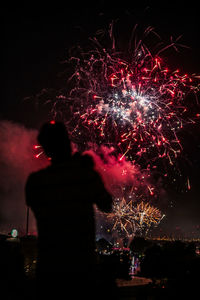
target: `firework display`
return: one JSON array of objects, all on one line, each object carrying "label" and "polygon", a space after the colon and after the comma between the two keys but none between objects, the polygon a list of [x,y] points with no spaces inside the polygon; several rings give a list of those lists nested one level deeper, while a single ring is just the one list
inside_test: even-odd
[{"label": "firework display", "polygon": [[61,101],[66,102],[71,115],[69,120],[69,114],[63,117],[66,118],[66,124],[73,140],[80,144],[84,144],[86,149],[89,143],[101,144],[115,147],[116,151],[131,160],[136,160],[138,165],[141,158],[147,161],[151,160],[166,159],[168,163],[173,164],[173,162],[182,150],[181,144],[177,134],[183,127],[187,123],[193,121],[184,102],[184,100],[188,94],[197,92],[198,88],[195,81],[198,76],[194,74],[190,76],[186,74],[180,74],[179,70],[170,70],[166,65],[163,59],[156,54],[151,54],[149,49],[140,40],[136,46],[127,55],[117,52],[115,48],[108,50],[104,49],[95,39],[95,48],[87,52],[81,52],[79,57],[71,57],[70,62],[73,66],[75,71],[69,80],[73,87],[70,91],[68,95],[59,95],[57,103]]},{"label": "firework display", "polygon": [[135,206],[132,200],[128,202],[125,198],[120,199],[115,199],[112,213],[107,215],[108,221],[112,220],[112,225],[111,231],[117,231],[119,235],[123,235],[124,233],[129,237],[139,231],[143,231],[147,232],[152,225],[157,226],[164,217],[160,210],[152,206],[148,203],[141,202]]},{"label": "firework display", "polygon": [[159,224],[162,219],[163,219],[165,215],[160,212],[160,210],[152,206],[148,203],[147,203],[142,202],[137,205],[136,210],[138,217],[137,216],[138,221],[141,226],[145,226],[142,224],[144,224],[148,227],[150,227],[152,223],[153,224]]},{"label": "firework display", "polygon": [[[195,122],[195,118],[199,118],[200,114],[191,112],[190,106],[191,104],[190,95],[196,95],[199,89],[198,76],[194,74],[188,75],[168,67],[164,58],[160,55],[168,48],[177,46],[178,39],[162,49],[158,49],[152,53],[146,45],[144,40],[135,40],[135,45],[127,51],[117,51],[113,34],[112,27],[110,27],[111,48],[104,48],[97,38],[92,38],[92,48],[86,51],[80,48],[71,56],[68,62],[73,71],[68,81],[68,90],[63,90],[56,95],[56,100],[53,107],[54,116],[61,114],[72,140],[82,152],[92,149],[96,154],[102,146],[112,149],[112,153],[116,158],[117,163],[128,161],[134,170],[136,165],[139,171],[136,177],[132,177],[132,187],[131,200],[124,194],[118,196],[114,188],[114,201],[113,212],[105,218],[112,223],[112,230],[120,231],[130,236],[139,229],[149,228],[162,220],[163,216],[160,210],[151,205],[146,195],[153,197],[158,194],[154,185],[149,183],[151,175],[156,168],[160,168],[161,176],[166,177],[168,168],[174,166],[183,149],[179,136],[179,133],[186,124]],[[143,180],[143,193],[138,193],[138,175],[141,183]],[[145,32],[144,36],[151,33],[153,29],[149,27]],[[130,171],[125,166],[121,172],[125,174]],[[108,164],[104,162],[104,170],[109,169]],[[125,189],[128,183],[123,182]],[[187,179],[188,187],[190,187],[189,179]]]}]

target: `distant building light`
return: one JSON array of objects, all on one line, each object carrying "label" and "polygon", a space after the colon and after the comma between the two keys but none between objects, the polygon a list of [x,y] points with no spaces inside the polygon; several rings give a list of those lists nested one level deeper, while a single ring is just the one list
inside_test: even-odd
[{"label": "distant building light", "polygon": [[11,235],[13,238],[17,238],[18,236],[18,230],[16,229],[12,229],[11,231]]}]

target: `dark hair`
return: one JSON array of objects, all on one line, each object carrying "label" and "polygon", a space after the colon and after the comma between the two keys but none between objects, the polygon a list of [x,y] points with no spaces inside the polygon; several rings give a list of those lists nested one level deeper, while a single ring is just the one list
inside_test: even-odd
[{"label": "dark hair", "polygon": [[46,155],[51,158],[54,159],[63,159],[63,157],[70,156],[71,154],[71,149],[69,137],[66,128],[64,124],[60,122],[50,121],[52,122],[45,123],[41,128],[38,137],[38,141],[43,148]]}]

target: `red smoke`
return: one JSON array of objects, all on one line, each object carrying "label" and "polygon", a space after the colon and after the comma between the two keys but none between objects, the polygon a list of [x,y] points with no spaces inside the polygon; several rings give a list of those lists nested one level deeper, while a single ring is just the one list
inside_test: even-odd
[{"label": "red smoke", "polygon": [[[0,175],[1,179],[0,184],[0,233],[8,233],[13,228],[17,228],[21,234],[25,234],[26,222],[26,210],[24,189],[27,178],[30,173],[46,166],[48,163],[45,158],[38,160],[34,158],[34,150],[33,148],[36,143],[37,134],[37,130],[29,129],[20,124],[18,124],[8,121],[0,121],[0,139],[1,143],[0,150]],[[31,215],[30,220],[30,232],[36,231],[34,219]]]}]

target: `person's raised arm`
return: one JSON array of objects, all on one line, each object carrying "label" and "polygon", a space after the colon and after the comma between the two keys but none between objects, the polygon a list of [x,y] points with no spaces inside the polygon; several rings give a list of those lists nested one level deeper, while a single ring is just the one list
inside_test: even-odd
[{"label": "person's raised arm", "polygon": [[94,170],[94,163],[93,159],[89,154],[81,155],[78,152],[74,155],[74,159],[80,163],[85,170],[87,169],[89,172],[90,187],[88,191],[88,195],[90,195],[90,197],[94,204],[96,204],[99,209],[103,212],[104,212],[108,213],[112,211],[112,197],[108,191],[106,189],[102,179],[98,172]]},{"label": "person's raised arm", "polygon": [[95,189],[95,203],[100,210],[104,212],[108,213],[112,211],[112,204],[113,202],[112,197],[108,191],[106,189],[102,180],[100,176],[97,172],[95,172],[94,177],[94,184],[93,189]]}]

